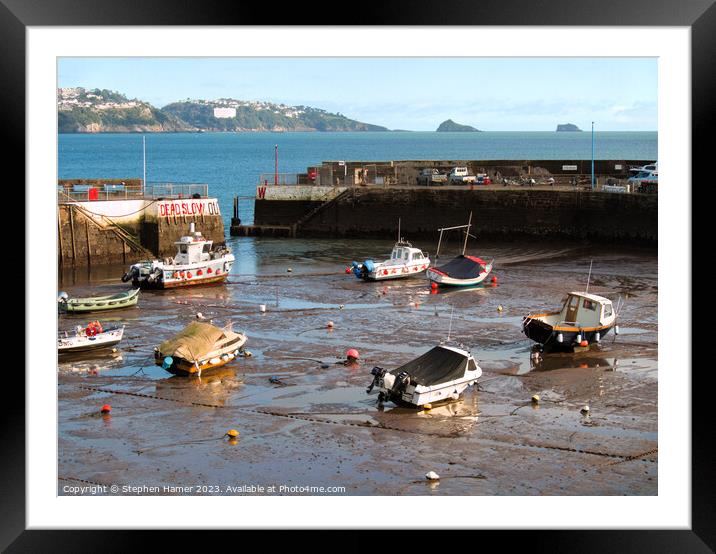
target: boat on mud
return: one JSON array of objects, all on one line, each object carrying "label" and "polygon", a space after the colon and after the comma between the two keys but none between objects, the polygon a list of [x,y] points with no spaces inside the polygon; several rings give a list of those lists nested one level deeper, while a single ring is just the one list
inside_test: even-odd
[{"label": "boat on mud", "polygon": [[175,244],[177,248],[177,254],[172,258],[167,258],[163,260],[149,260],[141,261],[132,265],[122,278],[123,282],[132,281],[133,286],[142,288],[163,289],[206,284],[219,282],[225,280],[234,262],[235,258],[228,247],[222,246],[213,249],[213,241],[205,239],[195,228],[193,221],[190,225],[189,234],[180,238]]},{"label": "boat on mud", "polygon": [[210,324],[201,322],[192,322],[176,335],[160,344],[154,351],[155,363],[170,373],[177,375],[200,375],[206,371],[220,367],[239,357],[247,340],[246,335],[234,332],[229,328],[220,328]]},{"label": "boat on mud", "polygon": [[122,340],[124,330],[124,326],[112,327],[103,328],[99,321],[90,322],[86,327],[77,326],[71,334],[69,331],[63,331],[58,334],[57,342],[58,354],[65,354],[98,350],[114,346]]},{"label": "boat on mud", "polygon": [[467,387],[473,385],[483,372],[468,349],[462,346],[447,341],[434,347],[419,357],[393,370],[388,370],[375,366],[371,371],[373,379],[366,392],[370,394],[375,387],[379,392],[379,401],[389,400],[400,406],[417,407],[440,402],[457,400]]},{"label": "boat on mud", "polygon": [[110,295],[80,298],[70,298],[65,292],[61,292],[58,297],[58,304],[60,311],[68,313],[84,313],[126,308],[136,306],[138,301],[140,289],[139,288]]},{"label": "boat on mud", "polygon": [[532,340],[540,344],[543,348],[557,350],[572,350],[576,347],[584,347],[594,343],[599,343],[612,329],[618,335],[617,313],[610,299],[585,292],[570,292],[560,311],[533,314],[529,314],[523,318],[522,329],[525,335]]},{"label": "boat on mud", "polygon": [[478,257],[465,254],[466,250],[468,237],[472,236],[469,232],[471,225],[472,212],[470,214],[468,224],[460,226],[439,229],[440,235],[435,259],[436,263],[439,255],[439,251],[442,240],[443,232],[456,229],[465,229],[465,237],[461,254],[443,265],[429,268],[426,275],[429,280],[439,285],[450,286],[474,286],[484,281],[492,270],[494,260],[488,262]]},{"label": "boat on mud", "polygon": [[391,252],[390,259],[380,262],[375,262],[370,258],[361,263],[354,261],[350,269],[355,276],[360,279],[374,281],[402,278],[418,275],[430,267],[430,259],[428,255],[408,242],[400,236],[400,219],[398,229],[398,239]]}]

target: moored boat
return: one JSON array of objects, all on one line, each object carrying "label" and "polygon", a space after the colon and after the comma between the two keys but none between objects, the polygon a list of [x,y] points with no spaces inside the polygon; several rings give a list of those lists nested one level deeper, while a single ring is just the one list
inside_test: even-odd
[{"label": "moored boat", "polygon": [[122,278],[123,283],[131,280],[134,287],[163,289],[220,282],[226,279],[235,259],[229,248],[224,246],[213,248],[213,241],[205,239],[200,232],[195,231],[194,223],[190,223],[189,235],[182,236],[176,243],[177,251],[175,257],[162,260],[146,260],[133,264]]},{"label": "moored boat", "polygon": [[440,235],[435,259],[437,264],[443,232],[455,229],[465,229],[465,236],[462,253],[442,266],[432,267],[427,270],[426,275],[429,280],[439,285],[452,286],[473,286],[482,283],[492,270],[494,260],[488,262],[478,257],[465,254],[471,224],[472,212],[467,225],[439,229]]},{"label": "moored boat", "polygon": [[552,312],[530,314],[523,318],[522,328],[525,335],[545,348],[559,350],[570,350],[578,346],[586,346],[594,343],[598,343],[613,329],[618,335],[617,316],[612,301],[607,298],[584,292],[570,292],[561,310]]},{"label": "moored boat", "polygon": [[374,387],[379,391],[379,400],[389,400],[398,405],[413,407],[418,407],[437,402],[458,400],[463,391],[469,386],[474,384],[483,372],[468,349],[463,346],[448,342],[437,345],[419,357],[393,370],[388,370],[378,367],[372,369],[373,380],[366,392],[371,393]]},{"label": "moored boat", "polygon": [[178,375],[187,375],[198,374],[222,366],[239,357],[247,338],[244,334],[234,332],[228,328],[219,328],[211,324],[199,322],[192,322],[175,336],[161,343],[154,351],[155,363],[170,373]]},{"label": "moored boat", "polygon": [[399,218],[398,231],[398,239],[392,250],[390,259],[380,262],[375,262],[370,258],[361,263],[352,262],[351,270],[358,279],[376,281],[408,277],[418,275],[427,270],[430,265],[430,259],[428,255],[419,249],[413,247],[411,243],[404,240],[400,235],[400,220]]},{"label": "moored boat", "polygon": [[65,354],[90,351],[114,346],[122,340],[124,330],[124,326],[103,328],[99,322],[95,321],[87,325],[87,327],[77,326],[72,333],[65,331],[58,333],[57,344],[58,354]]},{"label": "moored boat", "polygon": [[84,313],[126,308],[136,306],[138,301],[140,289],[138,288],[110,295],[92,297],[76,298],[70,298],[66,293],[61,292],[58,298],[58,305],[61,311],[69,313]]}]

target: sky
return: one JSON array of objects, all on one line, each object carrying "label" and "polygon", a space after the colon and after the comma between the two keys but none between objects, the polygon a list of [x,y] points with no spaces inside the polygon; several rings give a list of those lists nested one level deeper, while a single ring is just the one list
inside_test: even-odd
[{"label": "sky", "polygon": [[657,58],[59,58],[58,63],[58,86],[111,89],[160,107],[179,100],[231,98],[246,100],[261,100],[292,105],[305,105],[340,113],[352,119],[396,129],[433,132],[446,118],[487,131],[553,131],[559,123],[572,123],[587,131],[595,121],[595,129],[602,131],[657,131]]}]

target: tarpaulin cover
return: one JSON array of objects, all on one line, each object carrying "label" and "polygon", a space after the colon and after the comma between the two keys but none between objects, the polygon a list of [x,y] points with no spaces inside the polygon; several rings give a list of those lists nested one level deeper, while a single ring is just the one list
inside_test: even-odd
[{"label": "tarpaulin cover", "polygon": [[201,360],[203,356],[209,353],[215,349],[216,342],[226,336],[223,330],[207,323],[193,322],[176,335],[160,344],[159,349],[162,356],[168,356],[177,357],[191,362]]},{"label": "tarpaulin cover", "polygon": [[412,382],[425,386],[429,386],[449,381],[463,377],[468,359],[466,356],[447,348],[436,346],[421,356],[390,372],[396,376],[405,370],[410,376]]},{"label": "tarpaulin cover", "polygon": [[460,255],[444,265],[436,268],[438,270],[446,274],[450,277],[458,279],[470,279],[478,277],[485,269],[486,263],[478,258],[470,256],[464,256]]}]

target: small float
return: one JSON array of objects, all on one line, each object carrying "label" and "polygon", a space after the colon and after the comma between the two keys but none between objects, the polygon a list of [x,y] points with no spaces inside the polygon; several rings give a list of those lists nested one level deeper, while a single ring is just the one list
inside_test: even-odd
[{"label": "small float", "polygon": [[91,351],[111,347],[119,343],[122,339],[124,330],[124,326],[103,328],[99,321],[94,321],[89,323],[86,327],[77,326],[73,332],[63,331],[58,334],[57,342],[58,354],[65,354]]},{"label": "small float", "polygon": [[361,263],[353,262],[351,268],[352,273],[359,279],[376,281],[408,277],[418,275],[427,270],[430,265],[430,259],[428,255],[419,249],[413,247],[411,243],[404,240],[400,235],[400,221],[399,219],[398,232],[398,239],[393,248],[389,260],[378,262],[368,259]]},{"label": "small float", "polygon": [[530,314],[523,318],[522,328],[525,335],[532,340],[540,344],[544,348],[558,350],[572,350],[576,347],[583,347],[594,343],[598,343],[613,329],[618,335],[617,316],[612,301],[607,298],[584,292],[570,292],[561,310],[553,312]]},{"label": "small float", "polygon": [[229,248],[222,246],[213,249],[213,241],[205,239],[195,228],[193,221],[190,225],[189,234],[181,237],[175,244],[177,248],[177,252],[174,258],[167,258],[163,260],[149,260],[141,261],[132,265],[122,278],[123,282],[132,281],[133,286],[143,288],[163,289],[213,283],[225,280],[235,260]]},{"label": "small float", "polygon": [[155,363],[170,373],[177,375],[191,375],[196,374],[200,376],[202,372],[220,367],[239,357],[247,338],[244,334],[233,332],[230,327],[220,328],[210,324],[201,322],[192,322],[175,336],[161,343],[154,351]]},{"label": "small float", "polygon": [[435,259],[437,264],[443,232],[456,229],[465,229],[465,237],[461,254],[442,266],[428,268],[426,275],[428,279],[438,285],[451,286],[474,286],[484,281],[491,272],[494,260],[488,262],[478,257],[466,255],[467,239],[471,236],[469,232],[471,225],[472,211],[467,225],[439,229],[440,235]]},{"label": "small float", "polygon": [[140,289],[138,288],[110,295],[80,298],[71,298],[64,292],[60,293],[57,300],[60,311],[68,313],[84,313],[126,308],[136,306],[138,301]]},{"label": "small float", "polygon": [[417,407],[438,402],[458,400],[460,396],[467,387],[473,385],[483,372],[468,349],[461,345],[448,342],[442,342],[419,357],[393,370],[388,370],[378,367],[372,369],[373,380],[367,390],[369,394],[377,387],[380,401],[389,400],[400,406]]}]

